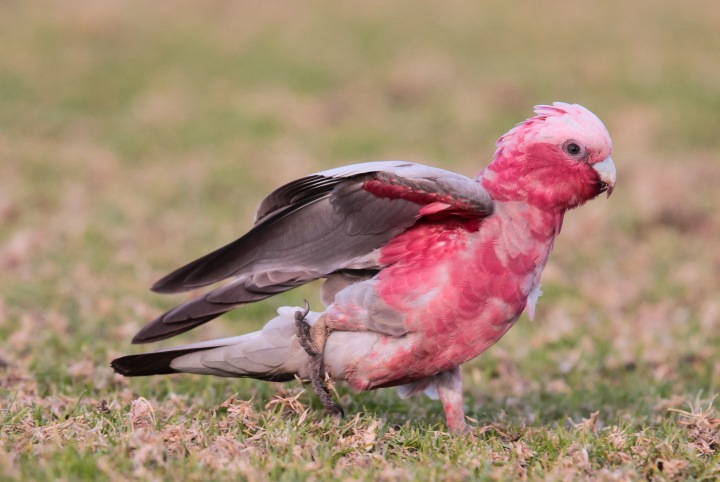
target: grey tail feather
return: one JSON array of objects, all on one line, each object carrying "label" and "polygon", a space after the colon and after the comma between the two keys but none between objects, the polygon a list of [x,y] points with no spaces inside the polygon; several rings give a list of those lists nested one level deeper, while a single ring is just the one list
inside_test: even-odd
[{"label": "grey tail feather", "polygon": [[171,362],[175,359],[185,354],[216,348],[212,346],[201,348],[193,348],[177,350],[155,352],[124,356],[116,359],[111,362],[111,366],[116,373],[129,377],[179,373],[181,372],[170,367]]},{"label": "grey tail feather", "polygon": [[[124,356],[112,361],[111,366],[116,372],[125,376],[141,376],[178,373],[194,373],[227,377],[250,378],[271,381],[288,381],[302,375],[307,366],[308,358],[297,338],[296,317],[300,307],[283,307],[278,310],[278,316],[267,322],[261,330],[236,336],[191,344],[154,352]],[[322,313],[311,312],[306,315],[306,322],[313,324]]]},{"label": "grey tail feather", "polygon": [[[219,348],[216,346],[207,346],[209,347],[183,349],[145,353],[133,355],[127,355],[113,360],[110,365],[116,373],[128,377],[160,375],[180,373],[185,373],[184,371],[175,369],[171,367],[171,363],[181,356],[196,352]],[[249,373],[247,374],[233,374],[239,378],[254,378],[259,380],[275,382],[286,382],[295,379],[295,373]]]},{"label": "grey tail feather", "polygon": [[[185,373],[181,370],[177,370],[171,367],[171,363],[176,359],[180,357],[191,353],[214,349],[222,345],[216,346],[209,346],[198,348],[192,348],[153,352],[124,356],[116,359],[111,362],[111,366],[115,372],[126,377],[147,376],[180,373]],[[245,375],[235,374],[235,376],[242,378],[253,378],[266,381],[279,382],[285,382],[295,379],[295,374],[291,373],[276,373],[272,374],[258,373],[250,373]]]}]

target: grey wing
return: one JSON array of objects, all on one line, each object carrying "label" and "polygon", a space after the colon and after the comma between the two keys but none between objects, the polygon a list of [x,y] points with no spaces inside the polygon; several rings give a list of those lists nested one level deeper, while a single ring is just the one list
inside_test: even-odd
[{"label": "grey wing", "polygon": [[452,215],[485,216],[492,211],[492,200],[480,184],[464,176],[440,169],[401,161],[387,161],[353,165],[318,173],[287,184],[270,194],[260,205],[254,227],[243,237],[169,274],[157,282],[152,289],[162,293],[182,292],[210,285],[228,278],[235,278],[229,283],[170,311],[143,328],[132,341],[139,343],[159,340],[186,331],[242,304],[262,299],[334,273],[358,270],[365,272],[381,268],[377,258],[378,249],[414,224],[422,215],[422,209],[434,203]]}]

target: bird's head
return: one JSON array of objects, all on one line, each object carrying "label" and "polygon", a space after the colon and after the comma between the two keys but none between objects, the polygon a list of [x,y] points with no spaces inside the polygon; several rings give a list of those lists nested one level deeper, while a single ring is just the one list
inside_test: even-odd
[{"label": "bird's head", "polygon": [[544,105],[535,107],[536,116],[519,124],[498,140],[494,161],[481,174],[483,185],[497,201],[522,201],[546,209],[566,210],[580,205],[604,192],[610,195],[615,185],[616,173],[611,155],[612,143],[608,131],[598,117],[581,105],[556,102],[551,106]]}]

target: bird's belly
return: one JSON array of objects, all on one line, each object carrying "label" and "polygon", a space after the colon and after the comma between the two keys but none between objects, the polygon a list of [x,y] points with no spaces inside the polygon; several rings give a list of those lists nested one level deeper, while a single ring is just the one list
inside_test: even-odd
[{"label": "bird's belly", "polygon": [[500,277],[480,276],[465,269],[456,270],[457,277],[452,275],[452,267],[438,265],[432,274],[443,280],[436,283],[426,270],[419,284],[405,283],[403,293],[394,285],[393,298],[385,298],[393,310],[403,313],[404,325],[408,332],[400,344],[390,337],[387,341],[388,347],[378,344],[373,356],[361,361],[358,365],[362,380],[358,387],[374,388],[404,384],[456,367],[478,356],[499,340],[516,322],[526,306],[528,293],[532,285],[533,273],[506,274]]},{"label": "bird's belly", "polygon": [[[376,334],[371,347],[361,356],[347,357],[342,376],[358,390],[363,390],[400,385],[421,379],[458,366],[476,357],[498,341],[518,319],[522,311],[522,306],[516,306],[500,318],[497,312],[489,313],[503,308],[488,306],[486,311],[481,311],[476,319],[454,319],[451,327],[447,325],[442,329],[414,331],[398,337],[388,336]],[[342,346],[341,337],[351,338],[351,332],[338,332],[331,336],[338,336],[337,344]],[[428,321],[425,326],[437,326]],[[492,317],[494,322],[487,322],[488,317]],[[348,352],[346,350],[341,356],[345,358]]]},{"label": "bird's belly", "polygon": [[[528,296],[537,280],[549,253],[551,241],[530,245],[507,239],[507,231],[494,230],[491,222],[481,233],[457,229],[444,231],[443,246],[436,239],[430,244],[431,252],[407,250],[410,254],[396,259],[373,280],[371,296],[352,296],[353,308],[361,307],[358,316],[345,307],[343,317],[348,320],[362,319],[362,327],[373,329],[380,327],[384,335],[367,357],[351,361],[351,382],[356,388],[365,389],[396,385],[427,377],[455,367],[479,355],[499,340],[519,318],[527,303]],[[419,242],[427,243],[427,238],[417,238]],[[341,298],[350,302],[350,296]]]}]

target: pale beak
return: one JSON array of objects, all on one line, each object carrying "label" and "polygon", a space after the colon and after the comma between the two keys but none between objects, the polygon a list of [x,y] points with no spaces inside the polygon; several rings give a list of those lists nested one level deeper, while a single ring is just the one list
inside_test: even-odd
[{"label": "pale beak", "polygon": [[593,168],[598,172],[601,184],[601,192],[607,192],[607,197],[609,198],[613,191],[616,183],[616,169],[612,158],[609,156],[600,162],[592,165]]}]

